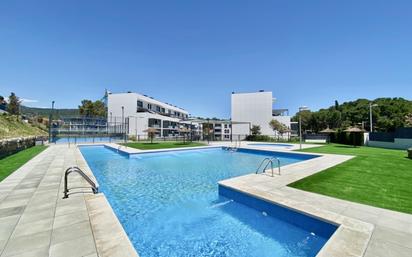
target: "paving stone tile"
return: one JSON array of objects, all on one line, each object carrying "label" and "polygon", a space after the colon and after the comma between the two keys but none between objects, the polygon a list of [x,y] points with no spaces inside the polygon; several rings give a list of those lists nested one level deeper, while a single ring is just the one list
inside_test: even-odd
[{"label": "paving stone tile", "polygon": [[11,216],[18,215],[22,214],[22,213],[24,210],[24,206],[18,206],[18,207],[0,208],[0,218]]},{"label": "paving stone tile", "polygon": [[14,215],[16,216],[10,216],[2,218],[0,218],[0,240],[7,240],[11,235],[15,227],[16,226],[20,216],[18,215]]},{"label": "paving stone tile", "polygon": [[39,220],[28,222],[19,222],[16,227],[14,231],[11,239],[18,237],[27,235],[36,234],[42,232],[48,231],[52,229],[53,222],[53,218],[48,218],[46,219]]},{"label": "paving stone tile", "polygon": [[412,234],[408,233],[402,232],[388,228],[377,226],[374,231],[372,237],[373,240],[381,241],[399,245],[404,247],[411,248],[412,250]]},{"label": "paving stone tile", "polygon": [[95,253],[91,254],[83,257],[99,257],[97,253]]},{"label": "paving stone tile", "polygon": [[1,254],[1,253],[3,250],[8,240],[9,239],[2,239],[4,240],[0,239],[0,256]]},{"label": "paving stone tile", "polygon": [[49,246],[38,249],[32,250],[18,254],[14,255],[9,255],[4,257],[49,257]]},{"label": "paving stone tile", "polygon": [[74,257],[85,256],[96,253],[96,250],[94,240],[92,236],[84,236],[86,237],[81,237],[73,240],[67,241],[62,242],[57,244],[51,245],[50,250],[50,256],[55,257]]},{"label": "paving stone tile", "polygon": [[53,229],[52,235],[52,239],[51,243],[52,245],[63,242],[64,241],[69,241],[80,237],[89,236],[93,237],[91,228],[90,223],[89,221],[85,221],[83,222],[78,223],[68,226],[61,227],[59,228]]},{"label": "paving stone tile", "polygon": [[20,222],[24,223],[36,221],[54,217],[55,212],[55,208],[51,207],[50,208],[46,208],[42,209],[31,210],[27,212],[24,212],[22,216],[21,217]]},{"label": "paving stone tile", "polygon": [[411,257],[412,255],[412,249],[410,248],[405,247],[379,240],[373,240],[370,244],[364,256],[367,257]]},{"label": "paving stone tile", "polygon": [[46,247],[50,244],[51,235],[51,231],[45,231],[47,232],[42,232],[37,234],[18,237],[14,238],[13,240],[9,240],[2,254],[5,256],[12,255],[20,254],[34,250]]},{"label": "paving stone tile", "polygon": [[56,216],[55,218],[53,228],[55,229],[79,223],[86,221],[89,221],[89,215],[87,211],[88,210],[82,210],[82,211],[70,213],[71,214]]}]

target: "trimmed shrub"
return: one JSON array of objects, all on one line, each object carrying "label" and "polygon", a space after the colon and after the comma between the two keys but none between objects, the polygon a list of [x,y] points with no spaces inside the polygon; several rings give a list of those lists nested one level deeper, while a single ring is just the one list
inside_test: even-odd
[{"label": "trimmed shrub", "polygon": [[407,150],[408,154],[408,158],[412,159],[412,148],[410,148]]},{"label": "trimmed shrub", "polygon": [[354,133],[340,132],[330,133],[330,142],[335,143],[343,144],[348,145],[352,145],[359,146],[363,145],[364,140],[363,135],[363,133]]}]

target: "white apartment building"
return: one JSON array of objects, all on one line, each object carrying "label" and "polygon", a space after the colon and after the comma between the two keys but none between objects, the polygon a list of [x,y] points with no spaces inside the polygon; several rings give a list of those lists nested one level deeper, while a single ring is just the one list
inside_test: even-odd
[{"label": "white apartment building", "polygon": [[108,122],[124,121],[122,123],[127,123],[128,131],[128,135],[141,136],[146,136],[147,134],[146,130],[150,127],[157,129],[157,136],[164,137],[170,137],[179,135],[179,129],[183,127],[190,128],[195,132],[202,131],[199,124],[188,121],[189,114],[186,110],[170,104],[162,102],[148,96],[136,93],[129,92],[127,93],[107,93]]},{"label": "white apartment building", "polygon": [[[269,126],[269,122],[273,119],[277,120],[285,125],[290,129],[291,124],[287,109],[273,109],[273,104],[275,100],[272,95],[272,92],[266,92],[262,90],[258,92],[248,93],[237,93],[233,92],[231,96],[231,118],[233,122],[232,127],[232,131],[233,135],[250,135],[250,126],[256,125],[260,126],[262,135],[267,135],[278,136],[276,132]],[[251,123],[249,124],[236,124],[236,122],[240,122]]]}]

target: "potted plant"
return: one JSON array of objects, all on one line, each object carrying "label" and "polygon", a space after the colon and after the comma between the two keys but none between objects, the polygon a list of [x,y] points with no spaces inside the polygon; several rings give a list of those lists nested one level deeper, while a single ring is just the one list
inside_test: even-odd
[{"label": "potted plant", "polygon": [[412,147],[407,150],[408,154],[408,158],[412,159]]}]

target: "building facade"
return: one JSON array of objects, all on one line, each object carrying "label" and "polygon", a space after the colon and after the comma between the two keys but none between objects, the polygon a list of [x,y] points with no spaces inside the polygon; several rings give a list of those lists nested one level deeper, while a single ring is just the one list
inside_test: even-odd
[{"label": "building facade", "polygon": [[[233,122],[232,127],[232,131],[233,135],[250,135],[250,126],[256,125],[260,126],[262,135],[279,136],[279,134],[270,127],[269,122],[274,119],[285,125],[289,130],[291,125],[290,121],[290,117],[287,109],[273,109],[273,105],[275,100],[272,95],[272,92],[258,91],[260,92],[246,93],[237,93],[233,92],[231,96],[231,118]],[[242,122],[245,124],[236,124],[236,122]],[[287,137],[288,135],[283,134],[283,137]]]},{"label": "building facade", "polygon": [[160,137],[172,137],[177,136],[181,133],[178,131],[184,127],[190,129],[193,134],[199,133],[201,129],[198,124],[189,121],[189,113],[182,108],[166,103],[160,101],[146,95],[129,92],[127,93],[107,93],[107,102],[108,116],[107,118],[109,122],[115,122],[120,119],[120,123],[128,123],[128,136],[147,136],[147,128],[154,128],[157,130],[156,135]]}]

